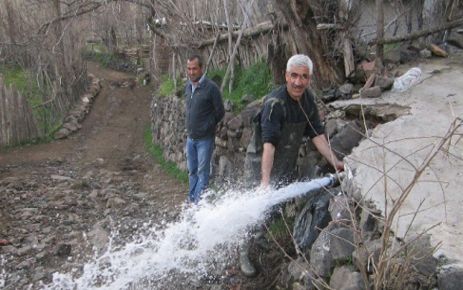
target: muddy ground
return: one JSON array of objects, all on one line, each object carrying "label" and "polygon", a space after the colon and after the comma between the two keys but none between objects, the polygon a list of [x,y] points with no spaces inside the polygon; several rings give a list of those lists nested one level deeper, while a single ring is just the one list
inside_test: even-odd
[{"label": "muddy ground", "polygon": [[[54,272],[64,273],[81,269],[83,264],[106,249],[113,232],[118,233],[113,243],[122,244],[132,240],[150,223],[158,224],[163,220],[172,220],[176,218],[186,197],[187,185],[166,174],[145,150],[144,133],[150,126],[150,108],[151,96],[155,89],[149,86],[123,87],[116,85],[135,76],[106,69],[90,62],[87,69],[101,80],[102,88],[80,130],[65,139],[42,144],[28,145],[0,151],[0,289],[41,289],[41,285],[50,283]],[[248,278],[241,275],[236,262],[212,280],[204,280],[197,277],[184,277],[184,281],[170,284],[169,289],[256,289],[268,289],[274,285],[280,271],[283,254],[274,244],[265,251],[271,255],[251,253],[253,259],[261,261],[265,268],[260,267],[258,277]]]},{"label": "muddy ground", "polygon": [[66,139],[45,144],[31,145],[0,151],[0,289],[20,289],[40,281],[49,282],[53,272],[65,270],[79,264],[93,253],[92,248],[102,250],[112,230],[118,229],[122,235],[128,238],[146,221],[163,219],[175,215],[178,206],[185,200],[187,185],[165,174],[146,152],[144,146],[144,132],[150,125],[149,109],[153,87],[137,86],[133,89],[109,85],[134,77],[126,74],[105,69],[90,63],[88,69],[101,80],[102,88],[80,130]]}]

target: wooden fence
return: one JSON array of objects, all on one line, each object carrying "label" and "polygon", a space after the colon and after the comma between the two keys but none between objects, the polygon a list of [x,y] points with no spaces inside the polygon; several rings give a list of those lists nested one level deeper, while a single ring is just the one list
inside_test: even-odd
[{"label": "wooden fence", "polygon": [[3,79],[0,75],[0,147],[5,146],[9,146],[19,144],[26,141],[33,140],[40,136],[40,132],[30,106],[26,98],[22,96],[13,86],[7,87]]}]

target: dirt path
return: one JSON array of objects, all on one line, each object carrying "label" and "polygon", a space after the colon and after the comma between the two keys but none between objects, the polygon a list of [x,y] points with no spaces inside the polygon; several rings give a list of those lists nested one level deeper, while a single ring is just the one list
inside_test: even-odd
[{"label": "dirt path", "polygon": [[87,259],[92,247],[103,249],[114,226],[125,224],[120,238],[129,237],[146,221],[175,216],[175,208],[185,200],[186,185],[165,174],[144,150],[144,132],[150,125],[150,105],[152,88],[137,86],[133,89],[109,85],[133,77],[127,74],[104,69],[90,62],[88,70],[101,80],[102,88],[80,130],[66,139],[54,141],[47,144],[31,145],[5,150],[0,153],[0,288],[11,289],[20,289],[27,285],[50,281],[52,274],[58,270],[69,269],[78,262]]},{"label": "dirt path", "polygon": [[[88,63],[88,70],[99,78],[102,85],[102,89],[95,101],[89,114],[82,125],[82,129],[75,134],[64,140],[57,140],[47,144],[29,145],[0,152],[0,168],[7,166],[13,167],[21,174],[27,173],[27,167],[40,167],[45,162],[65,162],[78,171],[82,171],[95,166],[109,170],[122,171],[134,166],[140,167],[139,174],[133,177],[141,178],[151,171],[153,179],[148,184],[144,184],[146,190],[159,184],[169,183],[169,193],[177,194],[186,190],[184,185],[164,174],[145,152],[144,143],[144,132],[150,125],[150,105],[153,88],[146,86],[137,86],[132,89],[125,87],[112,87],[110,83],[117,83],[134,77],[127,74],[102,68],[98,64]],[[10,169],[8,174],[3,173],[0,177],[10,176],[16,173]],[[136,165],[131,165],[134,159],[138,160]]]}]

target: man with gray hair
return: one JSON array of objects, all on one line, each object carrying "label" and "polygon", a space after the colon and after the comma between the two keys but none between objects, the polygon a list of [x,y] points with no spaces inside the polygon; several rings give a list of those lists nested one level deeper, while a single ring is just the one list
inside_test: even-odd
[{"label": "man with gray hair", "polygon": [[[324,133],[324,127],[320,120],[319,113],[312,93],[309,89],[313,68],[313,63],[307,55],[298,54],[291,57],[288,61],[285,76],[286,83],[273,91],[264,99],[263,107],[254,120],[255,124],[255,131],[247,150],[245,165],[245,177],[248,183],[256,185],[260,179],[260,186],[264,188],[271,186],[283,186],[295,181],[297,177],[296,164],[300,146],[304,137],[309,137],[316,148],[332,166],[336,171],[344,171],[344,163],[338,159],[331,149]],[[241,271],[247,276],[253,276],[256,272],[249,260],[247,253],[248,246],[244,245],[241,249],[240,256]]]},{"label": "man with gray hair", "polygon": [[300,145],[304,137],[309,137],[317,149],[335,169],[340,171],[344,170],[344,163],[338,159],[331,149],[324,133],[324,127],[320,120],[319,113],[312,93],[309,89],[313,68],[313,64],[309,56],[298,54],[291,57],[288,61],[285,75],[286,83],[273,91],[264,99],[263,107],[254,121],[259,123],[260,132],[255,132],[247,151],[246,170],[250,170],[251,174],[247,173],[247,178],[260,180],[260,186],[265,187],[271,185],[284,185],[294,181],[296,177],[296,163]]}]

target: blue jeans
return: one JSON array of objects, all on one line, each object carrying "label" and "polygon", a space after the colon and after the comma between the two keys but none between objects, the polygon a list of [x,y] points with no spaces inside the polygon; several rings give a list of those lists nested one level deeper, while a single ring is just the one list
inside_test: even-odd
[{"label": "blue jeans", "polygon": [[209,181],[210,167],[211,160],[214,147],[214,137],[208,138],[209,139],[193,140],[188,137],[186,143],[187,165],[189,173],[189,200],[194,203],[198,203],[200,199],[201,192],[207,187]]}]

